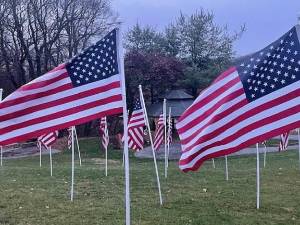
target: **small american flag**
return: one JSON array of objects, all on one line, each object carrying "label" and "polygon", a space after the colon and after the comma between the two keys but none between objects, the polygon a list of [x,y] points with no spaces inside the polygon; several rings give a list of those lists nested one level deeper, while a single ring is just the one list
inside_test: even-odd
[{"label": "small american flag", "polygon": [[262,146],[263,144],[266,149],[267,147],[267,141],[266,140],[262,142]]},{"label": "small american flag", "polygon": [[51,132],[48,134],[40,135],[42,136],[38,137],[38,140],[37,140],[40,146],[42,146],[42,145],[46,148],[48,149],[50,147],[55,143],[58,137],[58,131],[53,131],[55,132]]},{"label": "small american flag", "polygon": [[119,74],[117,31],[115,28],[102,39],[68,62],[59,66],[51,71],[23,86],[14,92],[0,103],[0,145],[5,145],[21,141],[54,131],[62,129],[79,124],[108,115],[122,113],[123,101],[122,102],[121,74]]},{"label": "small american flag", "polygon": [[168,130],[167,134],[168,138],[168,142],[169,144],[173,142],[172,131],[173,126],[172,122],[172,118],[169,118],[168,123]]},{"label": "small american flag", "polygon": [[154,150],[157,151],[158,151],[160,147],[163,142],[164,138],[164,115],[162,114],[161,113],[156,123],[156,129],[154,139]]},{"label": "small american flag", "polygon": [[289,133],[291,132],[287,132],[285,133],[280,135],[279,151],[282,151],[287,149],[289,140]]},{"label": "small american flag", "polygon": [[74,128],[70,127],[68,129],[68,139],[67,142],[69,151],[72,147],[72,129]]},{"label": "small american flag", "polygon": [[141,103],[139,98],[137,98],[134,103],[134,108],[131,116],[128,123],[128,142],[129,148],[134,149],[132,150],[138,151],[143,149],[144,141],[144,129],[145,123],[144,112],[142,108]]},{"label": "small american flag", "polygon": [[272,44],[257,52],[242,59],[240,63],[223,73],[214,81],[212,85],[202,92],[190,107],[182,114],[177,125],[178,132],[180,137],[183,150],[179,164],[182,171],[194,171],[198,169],[204,161],[233,153],[251,145],[281,134],[290,130],[300,127],[300,46],[298,37],[300,29],[300,26],[297,25]]},{"label": "small american flag", "polygon": [[99,129],[101,140],[102,145],[104,149],[107,149],[109,142],[109,137],[107,125],[107,121],[106,117],[102,117],[100,120]]}]

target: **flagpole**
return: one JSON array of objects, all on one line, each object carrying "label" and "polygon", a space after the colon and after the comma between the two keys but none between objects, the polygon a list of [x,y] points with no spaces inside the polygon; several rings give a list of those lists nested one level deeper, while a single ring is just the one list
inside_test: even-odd
[{"label": "flagpole", "polygon": [[42,148],[41,143],[39,143],[39,147],[40,159],[40,168],[42,165]]},{"label": "flagpole", "polygon": [[[107,145],[105,147],[105,176],[109,175],[108,174],[108,161],[107,163],[108,158]],[[105,116],[105,127],[104,132],[106,137],[107,129],[107,119]]]},{"label": "flagpole", "polygon": [[164,99],[163,104],[163,111],[164,127],[164,142],[165,158],[165,178],[167,178],[167,159],[168,161],[167,156],[167,127],[166,112],[167,114],[166,110],[167,112],[166,107],[166,99]]},{"label": "flagpole", "polygon": [[71,147],[72,153],[72,157],[71,160],[72,158],[71,166],[72,164],[71,173],[71,200],[73,203],[74,191],[74,130],[72,125],[71,129],[71,133],[72,139],[71,137],[72,143]]},{"label": "flagpole", "polygon": [[145,119],[146,125],[148,129],[149,137],[151,145],[153,157],[155,168],[157,180],[157,183],[159,195],[160,205],[162,205],[163,204],[161,191],[159,175],[158,170],[157,164],[156,157],[154,149],[154,146],[151,133],[149,122],[144,100],[142,89],[142,87],[143,86],[139,85],[140,96]]},{"label": "flagpole", "polygon": [[78,154],[79,160],[80,167],[82,163],[81,157],[79,143],[77,133],[76,128],[74,125],[73,127],[76,140]]},{"label": "flagpole", "polygon": [[52,178],[53,175],[53,171],[52,158],[52,148],[50,145],[49,149],[49,153],[50,163],[50,174]]},{"label": "flagpole", "polygon": [[125,168],[124,173],[125,171],[125,223],[126,225],[130,225],[131,224],[130,213],[130,185],[129,178],[130,180],[129,173],[129,163],[128,142],[128,117],[127,113],[126,92],[125,75],[124,66],[124,62],[123,47],[121,43],[122,40],[121,35],[120,24],[117,30],[118,58],[119,71],[121,76],[122,97],[123,103],[123,115],[124,137],[124,150]]},{"label": "flagpole", "polygon": [[213,157],[212,162],[213,167],[215,170],[215,162]]},{"label": "flagpole", "polygon": [[257,181],[256,180],[257,186],[257,209],[261,208],[260,207],[260,167],[259,162],[260,164],[259,160],[260,162],[259,157],[259,151],[258,142],[256,145],[257,165],[257,177],[256,175]]},{"label": "flagpole", "polygon": [[228,162],[227,155],[225,155],[225,173],[226,181],[230,180],[229,179],[228,172]]},{"label": "flagpole", "polygon": [[[3,165],[3,146],[0,146],[0,164],[2,168]],[[0,89],[0,103],[2,101],[3,93],[3,89]]]},{"label": "flagpole", "polygon": [[300,130],[298,127],[297,131],[298,135],[298,154],[299,160],[298,158],[299,162],[299,170],[300,168]]},{"label": "flagpole", "polygon": [[171,134],[172,136],[171,131],[172,127],[171,126],[171,118],[172,120],[171,115],[171,109],[173,108],[169,107],[169,111],[168,122],[168,133],[167,144],[168,142],[167,149],[167,169],[169,166],[169,158],[170,144]]},{"label": "flagpole", "polygon": [[265,144],[264,149],[264,164],[263,165],[265,169],[266,163],[266,155],[267,151],[267,147]]}]

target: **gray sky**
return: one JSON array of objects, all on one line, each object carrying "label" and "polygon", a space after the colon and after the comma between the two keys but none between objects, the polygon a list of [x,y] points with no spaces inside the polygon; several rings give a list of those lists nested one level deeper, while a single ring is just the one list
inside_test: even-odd
[{"label": "gray sky", "polygon": [[216,22],[220,25],[228,25],[229,31],[237,31],[242,24],[245,24],[247,30],[241,39],[237,41],[234,48],[238,55],[243,55],[253,52],[262,48],[270,42],[274,41],[294,25],[296,24],[298,15],[300,11],[300,0],[213,0],[113,0],[113,7],[119,13],[120,17],[125,24],[123,29],[127,30],[138,21],[142,25],[148,24],[160,29],[175,19],[181,11],[185,14],[191,14],[202,7],[206,10],[215,12]]}]

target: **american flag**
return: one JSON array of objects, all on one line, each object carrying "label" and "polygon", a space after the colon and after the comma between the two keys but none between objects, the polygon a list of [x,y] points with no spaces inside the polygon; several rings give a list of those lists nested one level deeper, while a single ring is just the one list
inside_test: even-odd
[{"label": "american flag", "polygon": [[168,142],[169,144],[172,143],[173,139],[172,134],[172,130],[173,126],[172,122],[172,118],[169,118],[168,125],[168,130],[167,134],[168,138]]},{"label": "american flag", "polygon": [[184,171],[197,170],[205,160],[231,154],[253,144],[258,143],[300,126],[300,47],[297,32],[300,28],[300,26],[296,26],[289,31],[276,41],[271,44],[260,51],[246,57],[239,63],[222,74],[214,81],[212,85],[202,92],[190,107],[182,114],[177,125],[178,132],[180,137],[183,150],[179,164],[180,168]]},{"label": "american flag", "polygon": [[88,121],[108,115],[121,113],[123,105],[121,91],[121,76],[119,73],[117,39],[117,31],[115,28],[102,39],[75,57],[67,63],[59,66],[51,71],[23,86],[14,92],[0,103],[0,145],[5,145],[21,141],[41,135],[53,131],[84,123]]},{"label": "american flag", "polygon": [[280,135],[279,151],[282,151],[287,149],[289,140],[289,133],[291,132],[287,132],[285,133]]},{"label": "american flag", "polygon": [[68,129],[68,139],[67,142],[69,151],[72,147],[72,129],[74,128],[70,127]]},{"label": "american flag", "polygon": [[102,117],[100,120],[99,129],[101,140],[102,145],[104,149],[107,149],[109,142],[109,138],[107,125],[107,121],[106,117]]},{"label": "american flag", "polygon": [[42,145],[46,148],[48,149],[50,147],[55,143],[58,137],[58,131],[53,131],[55,132],[50,132],[50,133],[39,136],[37,142],[38,140],[39,145],[42,146]]},{"label": "american flag", "polygon": [[267,145],[267,141],[265,140],[266,141],[262,141],[262,146],[263,144],[266,149]]},{"label": "american flag", "polygon": [[164,138],[164,115],[162,114],[161,113],[156,123],[156,129],[154,139],[154,150],[158,151],[160,147],[163,142]]},{"label": "american flag", "polygon": [[142,108],[141,103],[139,98],[137,98],[134,103],[134,108],[131,116],[128,123],[128,144],[129,148],[134,149],[132,150],[138,151],[143,149],[144,141],[144,129],[145,123],[144,112]]}]

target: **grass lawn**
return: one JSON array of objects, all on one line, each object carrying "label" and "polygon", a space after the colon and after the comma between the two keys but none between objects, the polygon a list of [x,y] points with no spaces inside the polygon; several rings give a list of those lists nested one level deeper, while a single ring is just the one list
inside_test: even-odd
[{"label": "grass lawn", "polygon": [[[141,225],[159,225],[172,224],[176,225],[231,224],[241,225],[264,224],[300,224],[300,176],[297,151],[267,154],[267,167],[261,171],[261,209],[256,211],[256,156],[229,157],[229,179],[227,183],[224,178],[224,158],[216,159],[216,169],[212,168],[211,162],[207,162],[198,172],[184,174],[180,172],[175,161],[170,163],[169,177],[166,181],[163,177],[163,162],[158,163],[160,171],[163,196],[165,203],[163,207],[159,205],[154,168],[152,160],[142,160],[131,157],[130,161],[132,214],[132,224]],[[90,225],[98,224],[113,225],[124,224],[124,178],[121,160],[122,156],[119,151],[110,151],[109,177],[104,177],[104,164],[97,164],[95,158],[103,157],[103,153],[99,153],[97,139],[81,140],[83,164],[80,168],[77,161],[75,172],[75,199],[72,204],[69,200],[69,195],[71,156],[69,152],[54,155],[54,176],[50,177],[48,156],[43,156],[43,167],[39,169],[39,157],[5,161],[3,168],[0,168],[0,224],[45,225],[79,225],[83,224]]]}]

